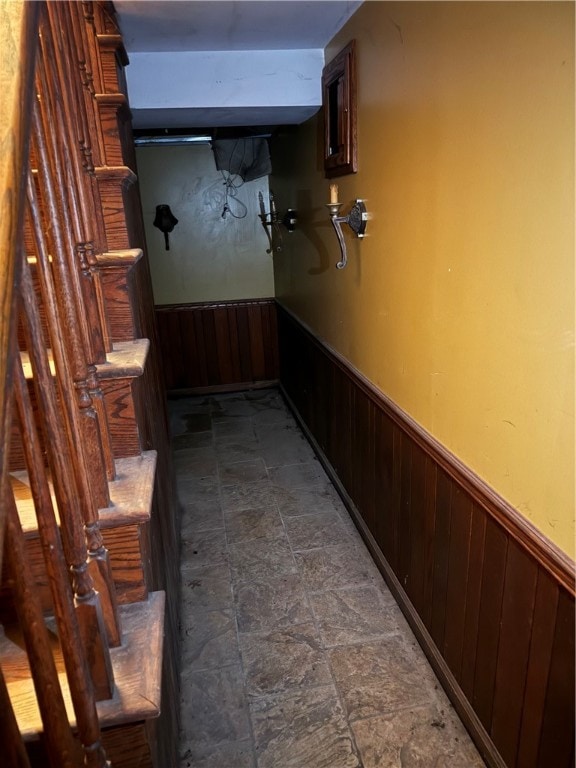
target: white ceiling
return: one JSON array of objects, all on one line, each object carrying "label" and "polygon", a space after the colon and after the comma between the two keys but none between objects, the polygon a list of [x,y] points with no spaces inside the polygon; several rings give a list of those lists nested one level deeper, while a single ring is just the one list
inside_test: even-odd
[{"label": "white ceiling", "polygon": [[115,5],[127,52],[194,51],[234,51],[323,48],[359,6],[362,0],[115,0]]},{"label": "white ceiling", "polygon": [[[361,4],[362,0],[115,0],[114,4],[127,51],[132,63],[126,71],[135,128],[178,128],[200,126],[276,125],[301,122],[318,110],[320,103],[320,79],[324,47]],[[313,54],[318,62],[312,75],[306,62]]]}]

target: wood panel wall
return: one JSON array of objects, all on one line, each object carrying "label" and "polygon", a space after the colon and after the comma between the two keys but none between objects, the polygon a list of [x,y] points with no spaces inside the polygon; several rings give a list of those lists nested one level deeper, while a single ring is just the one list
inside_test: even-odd
[{"label": "wood panel wall", "polygon": [[247,300],[156,306],[156,313],[166,385],[169,392],[202,393],[212,391],[231,391],[271,385],[278,382],[279,374],[276,311],[274,299]]},{"label": "wood panel wall", "polygon": [[282,388],[349,507],[374,556],[442,682],[489,765],[513,768],[569,768],[574,765],[574,564],[468,470],[372,386],[344,360],[320,342],[287,311],[279,307],[278,317]]}]

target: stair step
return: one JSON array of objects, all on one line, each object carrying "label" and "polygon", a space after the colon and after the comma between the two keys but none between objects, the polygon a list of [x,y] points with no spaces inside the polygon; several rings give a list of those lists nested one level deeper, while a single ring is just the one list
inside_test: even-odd
[{"label": "stair step", "polygon": [[126,96],[122,93],[106,93],[102,94],[96,93],[95,98],[99,115],[103,141],[104,156],[103,160],[105,165],[112,166],[126,165],[135,170],[132,146],[131,125],[131,115]]},{"label": "stair step", "polygon": [[[137,339],[114,343],[112,351],[108,352],[106,362],[97,365],[97,374],[102,388],[113,454],[115,459],[138,456],[141,452],[141,445],[137,419],[135,401],[138,396],[137,386],[133,382],[143,374],[150,347],[149,339]],[[10,458],[10,471],[22,470],[25,466],[23,448],[17,429],[13,425],[12,430]],[[25,378],[30,381],[34,375],[27,351],[21,351],[20,356]],[[49,365],[54,376],[55,368],[51,350],[48,350]],[[35,394],[31,389],[30,395],[34,408],[36,401]]]},{"label": "stair step", "polygon": [[113,251],[97,255],[100,282],[107,311],[108,328],[112,342],[133,340],[137,337],[136,328],[135,303],[138,299],[134,292],[134,269],[141,260],[143,255],[141,248]]},{"label": "stair step", "polygon": [[99,516],[101,528],[115,527],[121,525],[138,523],[148,521],[151,513],[157,455],[156,451],[144,451],[140,456],[124,458],[116,460],[116,479],[109,484],[111,503],[109,507],[99,510]]},{"label": "stair step", "polygon": [[118,342],[114,343],[112,351],[108,352],[106,362],[96,365],[99,381],[122,378],[134,378],[142,375],[144,368],[150,345],[148,339],[135,339],[137,340]]},{"label": "stair step", "polygon": [[[120,618],[123,631],[123,641],[121,646],[110,650],[114,674],[115,688],[113,698],[96,703],[101,728],[145,721],[155,718],[160,714],[165,602],[165,592],[151,592],[147,600],[120,607]],[[0,665],[3,671],[20,731],[25,741],[34,741],[40,738],[43,728],[35,697],[33,684],[25,650],[0,632]],[[76,723],[60,647],[56,646],[54,650],[58,676],[71,726],[75,729]]]},{"label": "stair step", "polygon": [[148,339],[139,339],[133,341],[115,342],[111,352],[107,353],[107,361],[97,366],[97,374],[103,391],[109,430],[114,458],[117,460],[123,457],[136,456],[142,451],[135,408],[135,399],[137,395],[133,382],[143,374],[150,345]]},{"label": "stair step", "polygon": [[[111,502],[110,506],[99,510],[100,525],[102,529],[122,525],[144,522],[149,520],[152,501],[157,451],[145,451],[140,456],[120,459],[116,461],[117,476],[115,480],[108,482]],[[28,473],[24,471],[10,472],[10,475],[19,515],[25,538],[37,537],[37,524]],[[56,516],[58,517],[58,511],[55,505]]]},{"label": "stair step", "polygon": [[133,230],[129,220],[134,204],[130,192],[131,188],[136,189],[137,179],[136,175],[128,166],[101,166],[95,168],[95,174],[102,202],[102,212],[108,250],[124,250],[129,249],[134,245],[130,241],[130,234]]},{"label": "stair step", "polygon": [[[116,587],[118,603],[123,604],[145,599],[148,594],[148,586],[152,583],[149,568],[150,555],[149,526],[153,498],[157,455],[155,451],[147,451],[140,456],[116,460],[117,478],[109,483],[111,507],[99,510],[99,517],[104,543],[109,552],[113,579]],[[49,613],[52,609],[52,600],[37,529],[36,517],[27,472],[11,472],[11,479],[20,519],[26,540],[27,560],[34,577],[43,610]],[[58,511],[54,503],[55,512],[58,519]]]},{"label": "stair step", "polygon": [[121,34],[97,34],[97,39],[100,55],[101,69],[103,81],[103,88],[106,93],[112,93],[125,92],[126,88],[124,80],[124,74],[123,69],[129,62]]}]

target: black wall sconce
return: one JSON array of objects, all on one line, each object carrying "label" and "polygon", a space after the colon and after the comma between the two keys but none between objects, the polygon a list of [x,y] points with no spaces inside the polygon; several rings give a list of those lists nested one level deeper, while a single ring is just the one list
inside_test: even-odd
[{"label": "black wall sconce", "polygon": [[[281,225],[285,227],[289,233],[295,230],[297,219],[297,214],[295,209],[289,208],[281,219],[277,212],[274,196],[271,190],[269,198],[270,202],[270,211],[267,213],[265,209],[263,196],[261,192],[258,193],[260,211],[259,217],[266,232],[271,247],[265,252],[272,253],[273,247],[274,233],[278,235],[279,243],[276,247],[277,252],[282,250],[282,234]],[[270,227],[270,232],[267,228]]]},{"label": "black wall sconce", "polygon": [[356,200],[348,215],[344,216],[338,216],[342,203],[338,202],[338,186],[335,184],[330,184],[330,203],[325,205],[328,209],[331,221],[337,236],[341,252],[341,259],[336,265],[336,269],[343,269],[347,263],[347,252],[346,245],[341,226],[342,223],[347,223],[358,238],[364,238],[367,223],[369,217],[363,200],[359,199]]},{"label": "black wall sconce", "polygon": [[169,205],[162,204],[156,206],[156,214],[153,225],[159,229],[164,233],[165,241],[165,249],[169,251],[169,233],[173,231],[174,227],[178,223],[178,219],[171,212]]}]

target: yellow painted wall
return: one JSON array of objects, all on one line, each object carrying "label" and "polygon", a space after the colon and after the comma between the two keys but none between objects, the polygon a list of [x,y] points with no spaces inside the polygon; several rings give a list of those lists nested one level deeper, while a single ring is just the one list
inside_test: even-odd
[{"label": "yellow painted wall", "polygon": [[567,553],[574,556],[574,4],[539,2],[379,2],[367,1],[327,49],[327,62],[352,38],[357,39],[359,171],[338,180],[342,202],[364,197],[372,217],[364,242],[348,237],[350,264],[343,272],[333,268],[340,255],[326,213],[329,183],[321,169],[320,127],[316,118],[302,126],[297,136],[280,138],[273,155],[273,185],[278,199],[299,209],[300,226],[275,260],[276,292],[283,303]]},{"label": "yellow painted wall", "polygon": [[[212,151],[208,145],[166,147],[142,147],[137,150],[137,160],[147,245],[151,267],[155,304],[166,304],[268,297],[274,295],[273,265],[271,256],[266,253],[268,242],[258,216],[258,190],[268,199],[268,177],[244,183],[237,191],[237,199],[247,207],[246,218],[222,217],[224,187],[222,174],[216,168]],[[163,233],[152,225],[157,204],[168,204],[179,222],[170,236],[170,251],[165,250]],[[241,206],[231,200],[230,207],[238,216],[244,212]]]}]

